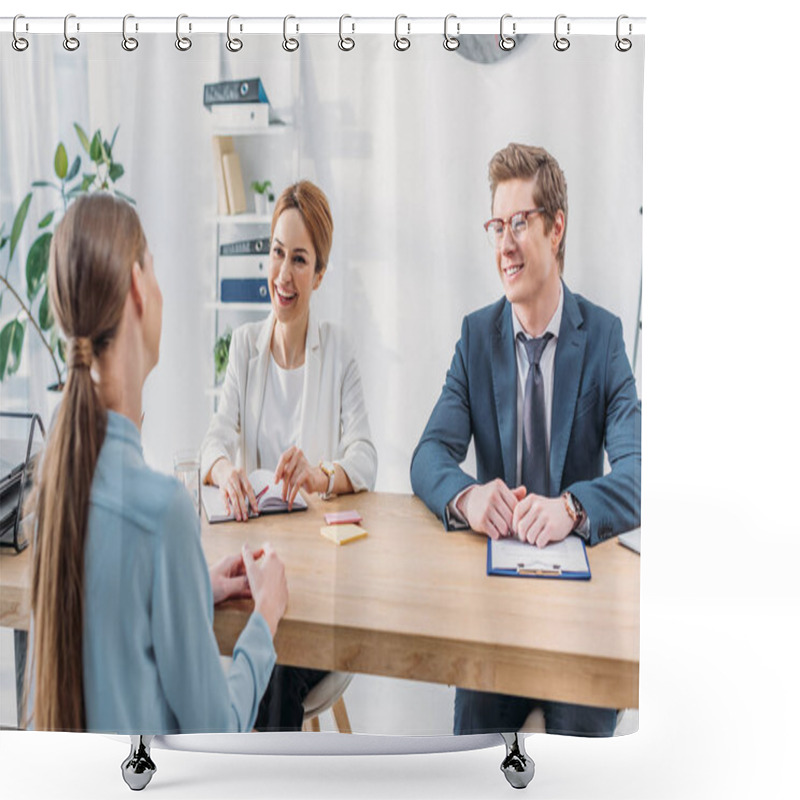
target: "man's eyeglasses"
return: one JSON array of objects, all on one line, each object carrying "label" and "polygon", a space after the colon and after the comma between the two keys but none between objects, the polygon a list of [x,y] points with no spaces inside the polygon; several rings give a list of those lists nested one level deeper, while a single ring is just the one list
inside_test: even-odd
[{"label": "man's eyeglasses", "polygon": [[509,225],[511,233],[515,241],[519,241],[526,233],[528,226],[528,217],[533,214],[546,211],[544,207],[537,208],[520,211],[512,215],[506,220],[499,218],[491,219],[484,224],[484,228],[487,234],[488,240],[492,247],[499,249],[501,246],[506,225]]}]

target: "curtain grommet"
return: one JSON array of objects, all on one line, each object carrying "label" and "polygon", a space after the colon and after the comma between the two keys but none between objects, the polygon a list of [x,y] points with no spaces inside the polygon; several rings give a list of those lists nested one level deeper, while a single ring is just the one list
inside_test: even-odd
[{"label": "curtain grommet", "polygon": [[[554,37],[553,48],[560,52],[564,52],[569,49],[571,42],[566,36],[560,36],[558,31],[559,21],[567,18],[565,14],[560,14],[555,17],[554,24]],[[566,35],[570,35],[570,23],[567,21],[566,30]]]},{"label": "curtain grommet", "polygon": [[460,45],[460,41],[458,37],[460,33],[460,22],[456,21],[456,35],[454,36],[449,33],[448,28],[449,19],[458,19],[455,14],[447,14],[444,20],[444,36],[443,47],[450,52],[457,50]]},{"label": "curtain grommet", "polygon": [[243,43],[242,40],[231,35],[231,25],[232,21],[240,18],[236,15],[229,15],[227,22],[227,29],[226,33],[227,37],[225,45],[228,51],[233,53],[241,51],[243,47]]},{"label": "curtain grommet", "polygon": [[[121,44],[122,48],[128,52],[131,52],[137,49],[139,44],[138,39],[127,35],[127,23],[129,19],[134,19],[134,15],[128,14],[123,17],[122,30],[122,40]],[[138,23],[134,28],[138,31]]]},{"label": "curtain grommet", "polygon": [[[348,52],[354,49],[355,45],[354,39],[350,36],[345,37],[343,33],[343,24],[345,19],[352,19],[351,15],[345,14],[339,18],[339,35],[338,48],[344,52]],[[351,33],[355,33],[355,23],[351,23],[352,27]]]},{"label": "curtain grommet", "polygon": [[[73,52],[79,48],[81,42],[75,37],[69,35],[68,28],[69,19],[76,19],[76,14],[67,14],[64,19],[64,35],[63,48],[70,52]],[[76,23],[76,30],[80,30],[79,23]]]},{"label": "curtain grommet", "polygon": [[500,20],[500,32],[499,47],[503,50],[507,52],[513,49],[516,45],[516,41],[513,37],[516,33],[516,23],[512,21],[512,36],[506,36],[504,27],[506,19],[512,19],[512,14],[503,14]]},{"label": "curtain grommet", "polygon": [[[29,40],[20,36],[17,31],[17,24],[19,19],[25,19],[24,15],[19,14],[14,16],[12,26],[12,46],[15,51],[20,52],[24,52],[29,46]],[[27,22],[26,24],[26,31],[27,29]]]},{"label": "curtain grommet", "polygon": [[[188,18],[188,14],[179,14],[176,19],[176,38],[175,45],[178,50],[182,52],[188,51],[192,45],[192,40],[187,36],[183,36],[180,31],[180,23],[182,19]],[[191,33],[191,23],[189,23],[189,30]]]},{"label": "curtain grommet", "polygon": [[[407,35],[402,37],[399,34],[399,23],[401,19],[407,19],[407,15],[401,14],[396,16],[394,27],[394,45],[395,49],[401,52],[407,51],[411,47],[411,42]],[[408,30],[407,32],[410,36],[410,23],[407,23]]]}]

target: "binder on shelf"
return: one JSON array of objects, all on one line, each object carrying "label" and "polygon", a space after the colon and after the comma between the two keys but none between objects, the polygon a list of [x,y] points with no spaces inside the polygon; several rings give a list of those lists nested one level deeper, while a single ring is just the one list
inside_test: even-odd
[{"label": "binder on shelf", "polygon": [[269,246],[270,240],[268,236],[259,238],[228,243],[220,245],[219,254],[221,256],[266,255],[269,254]]},{"label": "binder on shelf", "polygon": [[220,300],[224,303],[260,303],[269,304],[270,300],[267,278],[229,278],[220,280]]},{"label": "binder on shelf", "polygon": [[270,104],[250,103],[215,105],[211,107],[214,127],[233,127],[245,129],[255,129],[267,127],[273,122],[273,115]]},{"label": "binder on shelf", "polygon": [[257,278],[266,279],[268,275],[268,260],[266,256],[262,255],[252,255],[248,256],[220,256],[218,261],[219,275],[220,280],[232,278]]},{"label": "binder on shelf", "polygon": [[212,146],[215,174],[217,186],[218,208],[219,215],[229,215],[230,211],[228,203],[225,177],[223,166],[223,158],[226,154],[235,153],[234,142],[232,136],[212,136]]},{"label": "binder on shelf", "polygon": [[237,214],[246,212],[247,208],[246,199],[239,155],[235,151],[222,154],[222,162],[228,209],[228,214]]},{"label": "binder on shelf", "polygon": [[203,94],[203,105],[209,109],[215,105],[249,103],[257,103],[268,104],[269,100],[260,79],[257,77],[240,80],[234,80],[205,84]]}]

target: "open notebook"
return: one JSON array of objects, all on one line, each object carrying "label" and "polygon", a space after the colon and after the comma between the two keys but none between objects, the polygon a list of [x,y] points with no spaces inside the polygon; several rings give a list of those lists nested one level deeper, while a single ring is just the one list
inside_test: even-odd
[{"label": "open notebook", "polygon": [[[282,483],[275,484],[273,471],[262,469],[257,469],[250,473],[248,477],[256,495],[258,502],[257,510],[250,509],[250,517],[256,517],[262,514],[286,512],[290,510],[287,502],[282,499]],[[224,500],[220,489],[215,486],[204,485],[201,489],[203,506],[209,523],[232,521],[236,517],[231,513],[226,513]],[[298,492],[292,504],[292,511],[306,510],[308,506],[302,495]]]}]

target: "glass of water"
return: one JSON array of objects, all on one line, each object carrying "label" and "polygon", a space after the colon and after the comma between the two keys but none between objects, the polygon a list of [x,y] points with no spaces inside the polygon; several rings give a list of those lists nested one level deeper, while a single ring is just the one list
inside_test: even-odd
[{"label": "glass of water", "polygon": [[191,496],[199,516],[200,514],[200,461],[198,452],[190,450],[176,452],[173,458],[174,475],[186,488]]}]

